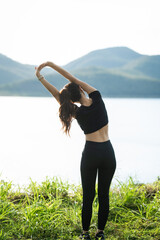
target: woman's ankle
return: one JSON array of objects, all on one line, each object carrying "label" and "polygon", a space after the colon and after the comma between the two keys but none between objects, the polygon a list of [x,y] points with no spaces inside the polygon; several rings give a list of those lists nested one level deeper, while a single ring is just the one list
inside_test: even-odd
[{"label": "woman's ankle", "polygon": [[83,230],[84,235],[85,233],[89,233],[88,232],[87,230]]},{"label": "woman's ankle", "polygon": [[101,232],[103,233],[103,230],[97,229],[96,235],[97,234]]}]

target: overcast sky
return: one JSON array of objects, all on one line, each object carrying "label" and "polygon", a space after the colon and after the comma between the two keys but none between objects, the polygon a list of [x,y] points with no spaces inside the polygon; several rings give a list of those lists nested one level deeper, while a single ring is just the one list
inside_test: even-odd
[{"label": "overcast sky", "polygon": [[140,53],[151,55],[160,54],[160,0],[0,0],[0,53],[1,53],[19,62],[37,65],[44,61],[50,60],[58,64],[63,65],[94,50],[99,49],[117,46],[126,46]]}]

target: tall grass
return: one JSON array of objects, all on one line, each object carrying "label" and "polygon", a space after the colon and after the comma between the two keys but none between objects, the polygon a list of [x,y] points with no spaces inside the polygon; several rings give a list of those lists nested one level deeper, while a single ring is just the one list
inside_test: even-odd
[{"label": "tall grass", "polygon": [[[27,240],[31,239],[38,240],[59,240],[77,240],[81,230],[81,219],[82,191],[81,186],[70,185],[66,182],[62,182],[60,179],[54,178],[52,179],[46,178],[46,180],[39,184],[31,180],[29,186],[22,188],[14,188],[14,185],[10,182],[0,181],[0,240],[11,240],[23,239]],[[115,240],[134,240],[138,239],[151,240],[160,240],[160,181],[158,180],[151,184],[139,184],[134,182],[131,177],[127,182],[123,183],[120,182],[110,190],[110,212],[108,221],[105,229],[106,239]],[[95,196],[93,207],[93,214],[90,231],[92,237],[94,239],[97,223],[98,200]]]}]

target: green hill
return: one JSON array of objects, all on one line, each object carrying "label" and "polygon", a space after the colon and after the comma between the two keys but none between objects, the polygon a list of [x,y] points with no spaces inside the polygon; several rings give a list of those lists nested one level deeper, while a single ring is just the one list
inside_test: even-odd
[{"label": "green hill", "polygon": [[[82,57],[67,64],[64,68],[70,71],[75,76],[99,89],[104,97],[153,97],[160,98],[160,55],[152,56],[142,55],[126,47],[116,47],[114,48],[110,48],[93,51]],[[21,64],[14,61],[0,54],[0,95],[10,95],[33,96],[51,96],[49,92],[44,87],[35,77],[35,73],[34,66]],[[52,70],[53,69],[46,68],[44,72],[46,79],[60,89],[67,83],[66,79]]]},{"label": "green hill", "polygon": [[[33,65],[23,64],[22,64],[11,59],[7,57],[2,54],[0,54],[0,87],[2,84],[11,83],[17,83],[17,82],[31,78],[33,78],[35,73],[34,67]],[[51,71],[47,69],[46,73]]]},{"label": "green hill", "polygon": [[129,62],[133,60],[138,59],[142,56],[141,55],[130,49],[126,47],[113,47],[115,48],[110,48],[98,50],[93,51],[82,57],[77,59],[78,60],[73,61],[65,66],[68,69],[77,69],[81,68],[97,66],[97,67],[110,68],[118,68],[123,66]]},{"label": "green hill", "polygon": [[146,76],[154,78],[160,79],[160,56],[159,55],[155,56],[143,56],[140,58],[133,61],[129,63],[124,66],[124,70],[126,71],[130,70],[135,71],[135,70],[140,73],[143,73],[145,77]]}]

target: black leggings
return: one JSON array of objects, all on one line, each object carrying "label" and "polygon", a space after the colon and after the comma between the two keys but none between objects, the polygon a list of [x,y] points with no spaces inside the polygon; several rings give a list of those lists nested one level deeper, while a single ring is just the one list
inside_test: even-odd
[{"label": "black leggings", "polygon": [[91,219],[92,215],[92,204],[94,199],[95,193],[95,186],[97,171],[98,173],[98,198],[99,202],[98,221],[98,229],[103,230],[106,224],[108,218],[109,210],[109,190],[110,186],[116,167],[116,161],[115,157],[114,150],[109,139],[108,141],[104,142],[98,142],[86,141],[86,143],[82,154],[81,165],[81,176],[83,192],[83,197],[82,218],[82,222],[83,230],[88,231],[89,229]]}]

